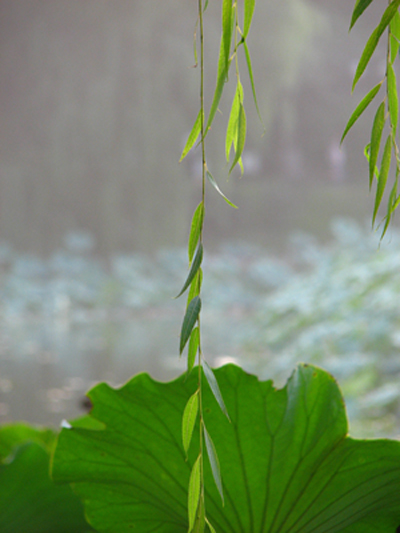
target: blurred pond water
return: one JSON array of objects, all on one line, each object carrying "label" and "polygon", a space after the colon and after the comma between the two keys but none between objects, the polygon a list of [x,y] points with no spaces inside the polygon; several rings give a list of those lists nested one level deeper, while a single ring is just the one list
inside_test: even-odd
[{"label": "blurred pond water", "polygon": [[[393,230],[388,242],[380,245],[376,237],[353,222],[342,220],[332,224],[333,240],[323,247],[307,234],[293,236],[284,258],[272,256],[260,247],[241,243],[227,244],[214,253],[206,255],[203,266],[206,273],[203,290],[202,339],[204,353],[209,363],[216,366],[230,361],[239,363],[264,379],[273,379],[282,386],[297,362],[304,361],[324,367],[338,379],[345,395],[353,436],[395,436],[400,434],[400,234]],[[32,256],[20,256],[5,246],[0,249],[1,284],[0,377],[0,422],[23,420],[43,424],[59,425],[61,419],[79,416],[85,410],[84,393],[96,382],[106,380],[115,386],[124,383],[134,374],[145,371],[160,380],[171,380],[185,370],[185,359],[178,357],[179,333],[185,305],[184,297],[174,301],[187,272],[186,250],[162,250],[151,256],[142,254],[114,256],[106,262],[93,257],[90,235],[69,235],[63,249],[45,260]]]}]

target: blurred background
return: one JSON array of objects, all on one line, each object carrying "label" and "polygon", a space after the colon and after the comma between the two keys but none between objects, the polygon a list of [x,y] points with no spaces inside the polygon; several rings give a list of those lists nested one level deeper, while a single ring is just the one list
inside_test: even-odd
[{"label": "blurred background", "polygon": [[[171,299],[179,290],[187,271],[186,245],[192,213],[200,199],[201,169],[199,150],[177,163],[198,111],[198,69],[193,68],[193,35],[196,19],[196,4],[180,0],[164,2],[129,0],[48,1],[4,0],[0,2],[0,357],[0,422],[22,419],[51,426],[84,413],[84,391],[101,379],[120,385],[137,372],[148,371],[157,379],[171,379],[185,369],[177,354],[184,301]],[[282,385],[297,362],[308,361],[325,367],[337,377],[347,399],[352,431],[356,436],[391,436],[400,434],[400,378],[399,235],[394,225],[383,244],[369,226],[374,195],[369,195],[363,148],[368,141],[374,109],[368,110],[340,148],[339,141],[346,122],[361,97],[385,75],[384,43],[351,97],[351,81],[364,44],[381,16],[376,1],[348,34],[353,5],[346,0],[266,0],[257,4],[249,44],[264,129],[257,117],[242,62],[248,132],[244,157],[244,178],[236,171],[229,177],[224,155],[224,133],[235,86],[230,83],[207,141],[208,166],[224,192],[240,209],[232,209],[212,190],[208,193],[205,235],[203,342],[207,360],[216,365],[232,361]],[[220,34],[220,2],[210,2],[206,14],[206,98],[209,106],[214,89]]]}]

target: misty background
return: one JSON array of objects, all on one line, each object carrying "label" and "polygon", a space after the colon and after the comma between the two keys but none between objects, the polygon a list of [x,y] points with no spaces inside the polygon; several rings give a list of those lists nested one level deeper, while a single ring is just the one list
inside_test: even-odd
[{"label": "misty background", "polygon": [[[172,378],[184,366],[176,367],[178,337],[184,302],[171,302],[186,274],[185,252],[191,216],[200,199],[201,169],[199,149],[178,163],[187,136],[198,113],[199,69],[193,67],[193,38],[197,5],[188,1],[89,0],[74,2],[68,0],[1,0],[0,5],[0,259],[3,302],[0,338],[0,422],[20,418],[56,425],[61,416],[77,416],[85,389],[100,378],[119,383],[145,369],[161,379]],[[332,222],[338,216],[349,216],[362,225],[371,217],[373,197],[369,195],[367,169],[362,150],[368,141],[373,108],[361,118],[340,149],[339,142],[346,122],[361,97],[385,75],[385,49],[380,49],[351,97],[352,76],[366,41],[379,19],[379,7],[372,5],[349,35],[348,30],[353,5],[346,0],[258,0],[249,41],[259,105],[266,131],[257,117],[243,60],[241,64],[248,129],[242,178],[236,170],[229,178],[224,155],[224,135],[235,84],[229,84],[207,141],[208,166],[224,192],[239,208],[231,209],[213,189],[207,192],[205,247],[210,252],[211,292],[218,293],[230,310],[228,323],[237,330],[251,305],[247,300],[255,287],[234,293],[246,276],[244,269],[271,256],[275,274],[293,266],[294,258],[287,251],[290,236],[299,231],[313,235],[322,244],[330,241]],[[215,82],[220,33],[220,2],[210,1],[206,14],[206,106],[210,105]],[[227,341],[230,329],[220,323],[210,298],[209,330],[211,362],[225,362],[236,348]],[[238,271],[230,286],[223,285],[229,276],[223,268],[236,262]]]}]

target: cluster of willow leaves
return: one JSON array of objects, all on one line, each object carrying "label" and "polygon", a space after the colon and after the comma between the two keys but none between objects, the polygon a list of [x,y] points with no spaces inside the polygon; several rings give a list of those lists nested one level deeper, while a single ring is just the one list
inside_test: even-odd
[{"label": "cluster of willow leaves", "polygon": [[[239,67],[238,53],[243,50],[255,101],[257,105],[247,38],[255,6],[255,0],[244,0],[243,25],[236,0],[222,0],[222,32],[216,89],[207,121],[205,115],[203,84],[203,27],[208,1],[198,0],[198,18],[200,81],[200,109],[183,156],[199,141],[202,153],[203,183],[202,197],[193,217],[188,247],[189,273],[178,296],[189,294],[182,325],[179,352],[187,351],[188,369],[182,376],[169,383],[158,383],[146,374],[139,374],[118,390],[102,382],[87,393],[93,406],[88,416],[66,423],[58,436],[52,431],[16,424],[0,429],[0,528],[2,532],[126,532],[134,530],[145,533],[200,532],[363,533],[400,531],[400,443],[394,440],[357,440],[350,437],[343,398],[333,377],[323,370],[309,364],[298,364],[283,389],[276,389],[271,381],[262,381],[235,365],[227,365],[214,371],[209,367],[202,354],[201,316],[203,241],[203,222],[206,215],[204,189],[207,180],[221,192],[207,165],[205,142],[232,65],[235,70],[236,91],[227,128],[226,149],[228,162],[232,148],[234,153],[230,168],[240,163],[247,129]],[[374,222],[382,200],[394,153],[395,179],[389,197],[384,233],[399,202],[397,183],[400,166],[396,138],[398,107],[394,62],[398,54],[400,35],[399,0],[392,0],[386,8],[361,57],[354,81],[354,85],[363,73],[381,37],[387,35],[388,47],[386,77],[363,99],[350,119],[345,135],[382,88],[385,94],[373,121],[371,140],[365,151],[370,166],[370,183],[377,182]],[[352,26],[374,0],[357,0],[353,15]],[[379,164],[381,138],[387,134]],[[49,457],[51,478],[48,473]]]}]

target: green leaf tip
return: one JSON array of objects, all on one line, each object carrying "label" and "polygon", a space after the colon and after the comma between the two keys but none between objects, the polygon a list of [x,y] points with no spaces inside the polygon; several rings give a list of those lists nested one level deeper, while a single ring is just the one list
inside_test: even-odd
[{"label": "green leaf tip", "polygon": [[213,177],[209,171],[207,170],[206,174],[209,181],[214,188],[224,199],[228,204],[229,205],[234,208],[237,209],[237,207],[234,203],[229,200],[221,190]]}]

